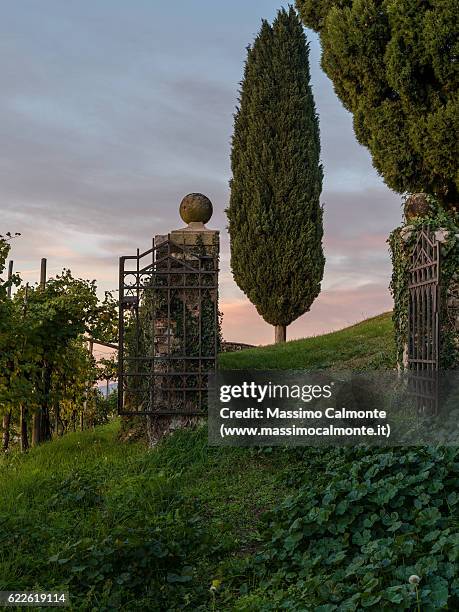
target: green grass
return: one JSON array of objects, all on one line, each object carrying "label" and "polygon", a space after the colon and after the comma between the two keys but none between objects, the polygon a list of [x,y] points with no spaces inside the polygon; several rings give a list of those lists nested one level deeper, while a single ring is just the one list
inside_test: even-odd
[{"label": "green grass", "polygon": [[219,367],[223,369],[257,369],[261,370],[284,369],[314,369],[321,368],[360,369],[391,368],[395,367],[395,346],[391,313],[386,313],[339,331],[320,336],[291,341],[284,344],[272,345],[264,347],[243,350],[238,352],[221,354],[219,358]]},{"label": "green grass", "polygon": [[[150,452],[140,443],[123,444],[118,441],[119,422],[114,422],[91,431],[72,434],[32,450],[25,456],[14,454],[0,460],[0,590],[27,589],[49,590],[61,588],[69,590],[74,610],[166,610],[189,600],[186,609],[211,609],[210,587],[212,579],[223,579],[227,566],[232,566],[258,547],[259,516],[287,491],[280,482],[289,465],[288,455],[282,452],[270,453],[231,448],[223,449],[207,447],[207,429],[178,431]],[[136,562],[146,541],[152,543],[158,541],[169,554],[166,566],[159,565],[153,576]],[[169,582],[170,576],[180,575],[188,571],[191,584]],[[111,549],[119,542],[130,539],[132,543],[114,557]],[[113,585],[114,579],[127,571],[126,585]],[[94,580],[94,590],[87,584]]]},{"label": "green grass", "polygon": [[[414,573],[420,576],[419,605],[422,610],[459,609],[459,566],[458,497],[459,451],[453,448],[353,448],[253,449],[208,447],[206,427],[178,430],[149,451],[142,442],[121,443],[119,420],[91,431],[71,434],[21,455],[14,452],[0,458],[0,590],[69,591],[72,611],[155,611],[314,612],[414,610],[415,600],[407,578]],[[221,368],[377,368],[394,366],[393,330],[389,313],[328,335],[220,356]]]},{"label": "green grass", "polygon": [[[93,430],[71,434],[22,455],[14,453],[0,459],[0,590],[27,589],[47,590],[63,588],[70,592],[73,610],[249,610],[243,602],[238,608],[237,600],[254,587],[254,572],[248,567],[263,539],[263,514],[288,496],[300,476],[313,484],[322,478],[324,466],[320,457],[302,464],[295,451],[263,449],[214,448],[207,446],[207,428],[177,431],[151,451],[141,443],[121,443],[118,438],[119,421]],[[271,369],[343,367],[347,368],[392,367],[394,350],[390,314],[385,314],[344,330],[320,337],[289,342],[285,344],[221,355],[219,367]],[[222,581],[224,588],[215,601],[209,588],[213,580]]]}]

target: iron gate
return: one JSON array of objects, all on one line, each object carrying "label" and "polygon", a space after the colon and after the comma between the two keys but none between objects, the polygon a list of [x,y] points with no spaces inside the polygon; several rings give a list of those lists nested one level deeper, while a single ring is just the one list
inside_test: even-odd
[{"label": "iron gate", "polygon": [[438,404],[439,335],[439,294],[440,272],[440,248],[434,233],[428,228],[423,226],[419,229],[415,245],[411,254],[409,277],[408,341],[408,366],[410,373],[410,386],[418,408],[425,410],[436,412]]},{"label": "iron gate", "polygon": [[218,329],[218,256],[201,245],[188,246],[174,242],[170,235],[156,238],[153,248],[145,252],[120,258],[119,279],[119,304],[118,403],[119,413],[125,415],[201,415],[206,411],[208,375],[216,369],[219,338]]}]

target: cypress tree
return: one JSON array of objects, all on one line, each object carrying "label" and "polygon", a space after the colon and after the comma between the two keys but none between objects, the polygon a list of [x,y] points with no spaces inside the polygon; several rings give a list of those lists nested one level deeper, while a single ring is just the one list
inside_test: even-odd
[{"label": "cypress tree", "polygon": [[265,320],[276,327],[275,342],[285,340],[286,326],[307,311],[319,293],[325,261],[322,248],[323,225],[320,201],[323,173],[320,161],[320,141],[318,120],[310,84],[309,47],[301,24],[294,9],[279,11],[272,25],[264,20],[260,31],[248,53],[235,117],[231,159],[232,172],[230,205],[227,211],[231,244],[231,266],[235,280]]},{"label": "cypress tree", "polygon": [[400,193],[426,192],[435,196],[445,208],[459,207],[459,153],[457,136],[459,131],[459,0],[297,0],[298,9],[305,25],[320,33],[322,52],[322,67],[334,84],[335,90],[346,109],[353,113],[355,134],[359,142],[369,149],[375,166],[389,187]]}]

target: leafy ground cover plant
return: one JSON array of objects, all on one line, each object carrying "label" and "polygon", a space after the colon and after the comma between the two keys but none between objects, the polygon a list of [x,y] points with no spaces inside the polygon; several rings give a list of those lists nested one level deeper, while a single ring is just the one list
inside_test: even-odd
[{"label": "leafy ground cover plant", "polygon": [[[418,609],[424,611],[459,608],[459,532],[458,517],[459,451],[454,448],[423,447],[410,449],[350,449],[304,452],[303,473],[299,467],[290,482],[298,488],[265,516],[264,549],[254,558],[253,571],[259,581],[258,588],[239,600],[237,609],[279,610],[314,610],[319,612],[348,611],[368,608],[380,611]],[[323,471],[312,487],[310,480],[311,469],[319,475],[318,465]],[[410,580],[410,576],[418,576],[420,581]]]}]

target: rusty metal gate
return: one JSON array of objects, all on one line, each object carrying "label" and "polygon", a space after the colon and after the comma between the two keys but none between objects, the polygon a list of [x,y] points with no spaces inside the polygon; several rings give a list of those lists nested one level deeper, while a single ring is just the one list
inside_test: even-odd
[{"label": "rusty metal gate", "polygon": [[153,248],[145,252],[120,258],[119,277],[119,308],[118,403],[119,413],[125,415],[201,415],[206,411],[208,375],[216,369],[218,346],[218,257],[197,245],[192,247],[176,244],[169,235],[156,238]]},{"label": "rusty metal gate", "polygon": [[438,404],[439,335],[439,328],[440,298],[439,292],[440,274],[440,247],[433,231],[423,226],[418,231],[416,242],[411,255],[409,275],[408,343],[408,366],[410,373],[410,386],[418,408],[425,410],[436,412]]}]

